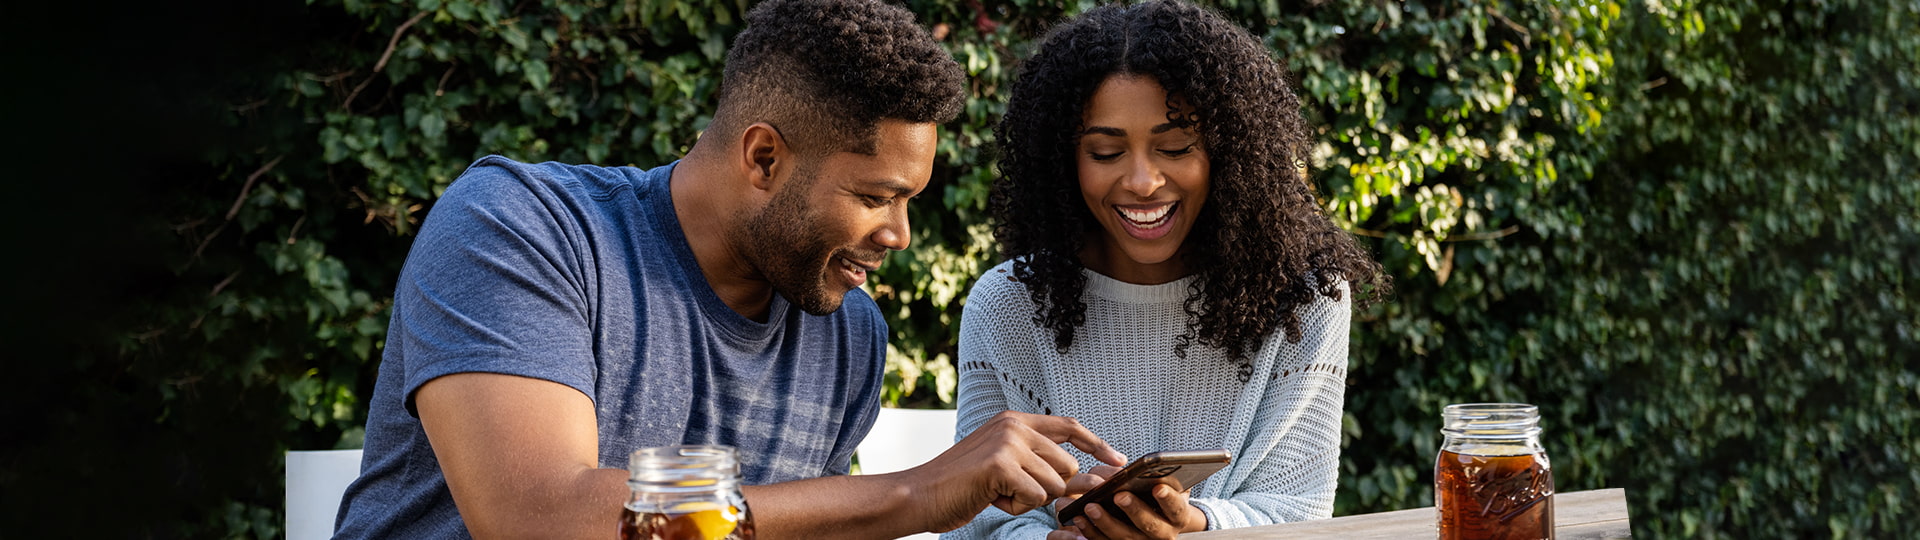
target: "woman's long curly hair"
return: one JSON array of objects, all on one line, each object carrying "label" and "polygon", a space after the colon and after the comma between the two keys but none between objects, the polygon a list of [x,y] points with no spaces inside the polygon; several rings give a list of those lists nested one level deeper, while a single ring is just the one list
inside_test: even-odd
[{"label": "woman's long curly hair", "polygon": [[1188,317],[1187,332],[1177,338],[1176,353],[1182,358],[1193,341],[1228,351],[1244,381],[1252,371],[1246,355],[1279,328],[1292,343],[1302,339],[1300,309],[1312,304],[1316,295],[1340,299],[1339,283],[1346,281],[1363,306],[1388,287],[1377,262],[1321,212],[1303,175],[1308,139],[1299,100],[1284,79],[1284,69],[1252,34],[1209,10],[1181,2],[1160,0],[1127,6],[1111,5],[1096,8],[1053,29],[1021,67],[1004,118],[997,128],[1000,176],[992,183],[991,206],[997,240],[1038,307],[1034,322],[1054,330],[1056,347],[1065,353],[1085,318],[1082,248],[1103,232],[1079,193],[1075,156],[1084,110],[1098,86],[1115,75],[1147,76],[1196,109],[1180,119],[1170,103],[1169,120],[1193,120],[1211,164],[1210,194],[1180,255],[1197,276],[1184,307]]}]

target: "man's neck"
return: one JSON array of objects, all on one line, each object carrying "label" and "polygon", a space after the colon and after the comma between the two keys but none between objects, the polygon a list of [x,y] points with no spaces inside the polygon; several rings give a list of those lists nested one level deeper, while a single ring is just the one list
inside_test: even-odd
[{"label": "man's neck", "polygon": [[744,181],[729,176],[723,167],[716,167],[700,153],[697,144],[695,152],[690,153],[675,167],[669,180],[669,191],[678,221],[703,275],[715,294],[732,310],[754,321],[766,322],[773,294],[772,286],[748,262],[732,241],[729,233],[745,213],[738,207],[739,197],[731,184]]}]

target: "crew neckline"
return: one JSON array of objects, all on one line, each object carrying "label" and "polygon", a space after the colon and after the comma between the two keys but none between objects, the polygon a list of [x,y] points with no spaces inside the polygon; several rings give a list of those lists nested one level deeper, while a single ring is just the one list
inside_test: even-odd
[{"label": "crew neckline", "polygon": [[1082,271],[1087,280],[1086,291],[1096,296],[1117,302],[1139,304],[1152,304],[1184,301],[1189,295],[1189,286],[1198,280],[1198,275],[1190,275],[1164,284],[1144,285],[1124,282],[1084,267]]}]

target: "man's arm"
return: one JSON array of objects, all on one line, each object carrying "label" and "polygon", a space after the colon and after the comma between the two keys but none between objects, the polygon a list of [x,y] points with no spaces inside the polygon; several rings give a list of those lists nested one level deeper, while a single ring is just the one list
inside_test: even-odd
[{"label": "man's arm", "polygon": [[589,397],[566,385],[538,379],[490,373],[462,373],[435,378],[422,386],[415,395],[418,414],[465,525],[476,538],[581,538],[604,539],[616,537],[619,512],[629,493],[624,470],[599,468],[596,413]]},{"label": "man's arm", "polygon": [[1066,442],[1106,462],[1121,465],[1125,458],[1073,419],[1008,411],[1001,413],[928,463],[905,471],[882,475],[828,477],[747,488],[746,494],[758,533],[770,538],[861,537],[892,538],[925,531],[942,532],[961,527],[990,504],[1016,516],[1045,504],[1064,492],[1065,479],[1077,473],[1078,462],[1059,445]]},{"label": "man's arm", "polygon": [[[423,385],[415,398],[420,418],[466,525],[476,538],[610,538],[616,533],[619,510],[629,494],[623,470],[598,468],[597,428],[592,402],[574,388],[543,380],[487,373],[464,373],[437,378]],[[744,489],[759,534],[767,538],[852,537],[894,537],[916,532],[952,530],[990,504],[1018,515],[1061,495],[1067,477],[1078,471],[1076,461],[1058,444],[1066,442],[1117,466],[1124,459],[1073,419],[1008,412],[1001,414],[924,466],[887,475],[825,477]]]}]

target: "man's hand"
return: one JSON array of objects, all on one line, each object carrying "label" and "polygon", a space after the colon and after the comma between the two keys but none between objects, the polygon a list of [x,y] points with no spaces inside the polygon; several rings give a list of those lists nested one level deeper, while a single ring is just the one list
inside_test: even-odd
[{"label": "man's hand", "polygon": [[1126,459],[1074,419],[1009,411],[1000,413],[927,464],[894,474],[905,484],[918,514],[928,518],[925,529],[941,533],[964,525],[990,504],[1010,514],[1021,514],[1046,504],[1067,491],[1068,479],[1078,471],[1078,462],[1059,445],[1066,442],[1108,464],[1121,465]]}]

